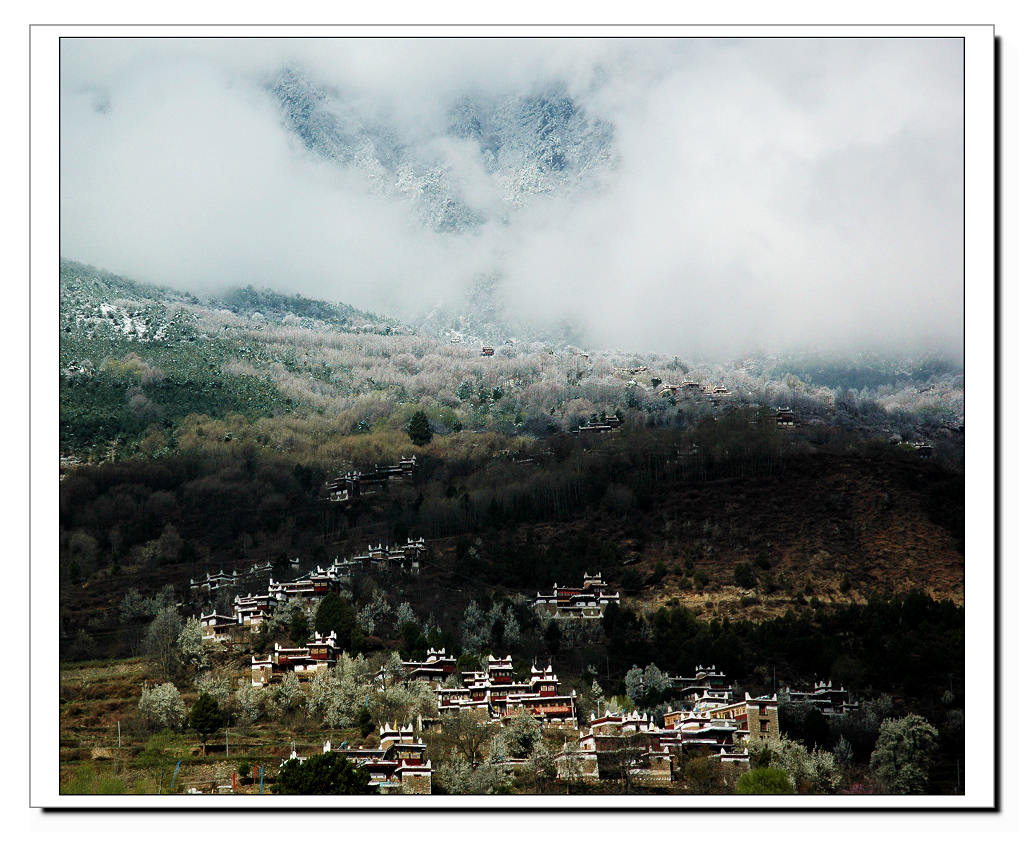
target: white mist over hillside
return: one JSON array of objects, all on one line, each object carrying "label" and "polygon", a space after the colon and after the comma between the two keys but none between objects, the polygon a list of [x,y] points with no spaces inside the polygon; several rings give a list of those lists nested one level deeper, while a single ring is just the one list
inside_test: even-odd
[{"label": "white mist over hillside", "polygon": [[495,315],[506,330],[539,330],[571,323],[586,343],[645,351],[732,356],[757,348],[930,350],[961,358],[963,318],[962,46],[956,39],[444,40],[62,40],[61,255],[124,274],[195,291],[249,282],[411,318]]}]

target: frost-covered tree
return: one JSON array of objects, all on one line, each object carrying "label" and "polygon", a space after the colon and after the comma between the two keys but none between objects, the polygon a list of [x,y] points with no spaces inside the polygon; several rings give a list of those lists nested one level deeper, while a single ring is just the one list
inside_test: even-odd
[{"label": "frost-covered tree", "polygon": [[486,762],[473,766],[460,755],[439,763],[435,777],[437,784],[443,792],[450,794],[494,794],[507,792],[509,785],[509,776],[503,769]]},{"label": "frost-covered tree", "polygon": [[149,614],[154,616],[164,609],[175,607],[177,600],[173,586],[168,584],[163,587],[153,596],[149,600]]},{"label": "frost-covered tree", "polygon": [[180,693],[173,683],[168,682],[163,684],[154,686],[144,685],[140,696],[139,707],[140,714],[145,718],[150,725],[159,728],[180,729],[185,719],[186,709],[181,697]]},{"label": "frost-covered tree", "polygon": [[670,678],[652,663],[642,670],[637,665],[630,669],[625,676],[625,685],[627,694],[637,707],[648,706],[654,703],[656,696],[671,686]]},{"label": "frost-covered tree", "polygon": [[347,653],[343,653],[334,668],[318,673],[310,684],[307,696],[307,710],[310,716],[320,719],[324,724],[334,728],[348,728],[357,725],[360,709],[366,708],[375,690],[373,672],[363,655],[353,657]]},{"label": "frost-covered tree", "polygon": [[400,631],[408,624],[417,625],[417,617],[411,605],[407,602],[401,602],[395,610],[395,627]]},{"label": "frost-covered tree", "polygon": [[392,612],[391,607],[384,596],[380,591],[376,591],[371,599],[358,613],[357,620],[364,633],[371,636],[381,626],[386,624]]},{"label": "frost-covered tree", "polygon": [[313,679],[309,684],[306,696],[307,711],[310,716],[319,719],[324,719],[328,710],[333,705],[338,683],[335,671],[329,670],[317,672]]},{"label": "frost-covered tree", "polygon": [[643,687],[647,695],[660,693],[670,687],[671,683],[667,675],[660,670],[655,664],[651,663],[644,669],[643,678]]},{"label": "frost-covered tree", "polygon": [[633,702],[635,706],[642,697],[644,693],[643,680],[643,670],[635,664],[626,674],[624,678],[624,682],[626,693]]},{"label": "frost-covered tree", "polygon": [[853,763],[853,749],[851,743],[847,740],[845,736],[841,736],[833,749],[833,755],[836,761],[840,766],[847,767]]},{"label": "frost-covered tree", "polygon": [[408,674],[403,664],[402,658],[398,652],[392,652],[385,660],[378,673],[380,684],[385,688],[393,686],[405,682]]},{"label": "frost-covered tree", "polygon": [[509,604],[502,604],[494,603],[487,614],[483,626],[479,629],[482,636],[489,630],[489,642],[494,646],[500,649],[511,649],[518,645],[521,634],[521,628],[513,606]]},{"label": "frost-covered tree", "polygon": [[129,622],[135,619],[147,617],[153,615],[150,611],[151,600],[142,596],[138,589],[132,588],[127,591],[122,599],[119,609],[119,615],[122,622]]}]

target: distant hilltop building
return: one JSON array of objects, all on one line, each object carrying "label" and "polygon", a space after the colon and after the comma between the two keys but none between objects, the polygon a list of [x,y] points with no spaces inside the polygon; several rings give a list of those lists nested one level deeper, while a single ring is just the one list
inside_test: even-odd
[{"label": "distant hilltop building", "polygon": [[226,587],[234,587],[266,577],[273,571],[273,565],[269,560],[261,563],[255,563],[246,571],[239,573],[236,569],[226,573],[223,569],[213,574],[206,573],[204,578],[199,580],[190,577],[189,585],[191,593],[196,596],[206,593],[211,593]]},{"label": "distant hilltop building", "polygon": [[483,346],[481,350],[481,356],[493,356],[495,352],[493,346]]},{"label": "distant hilltop building", "polygon": [[324,488],[330,501],[344,503],[363,496],[369,496],[387,488],[388,483],[394,481],[412,479],[418,466],[416,456],[402,457],[397,465],[376,465],[374,471],[366,473],[359,471],[350,471],[325,483]]},{"label": "distant hilltop building", "polygon": [[556,582],[550,594],[538,592],[532,604],[535,610],[542,615],[554,619],[601,619],[608,604],[621,602],[619,592],[611,594],[600,573],[592,574],[584,573],[582,587],[559,587]]},{"label": "distant hilltop building", "polygon": [[592,417],[583,425],[578,428],[573,430],[574,434],[583,434],[613,432],[619,429],[622,423],[621,419],[617,415],[613,414],[603,418]]},{"label": "distant hilltop building", "polygon": [[777,409],[776,418],[776,425],[781,428],[791,428],[795,427],[795,418],[792,409],[789,407],[781,407]]},{"label": "distant hilltop building", "polygon": [[[312,608],[329,593],[341,591],[342,583],[350,577],[353,571],[396,571],[408,574],[419,573],[421,559],[427,552],[427,544],[423,536],[416,539],[408,538],[404,544],[391,546],[380,543],[376,546],[368,545],[366,553],[341,560],[336,558],[331,565],[308,572],[290,581],[275,581],[271,575],[267,580],[267,590],[261,593],[235,594],[232,616],[213,613],[200,615],[204,641],[229,641],[239,629],[255,631],[268,619],[277,605],[283,603],[293,603]],[[202,582],[190,581],[194,592],[214,591],[225,585],[236,585],[242,578],[236,573],[228,574],[221,572],[216,575],[210,575]],[[253,565],[263,573],[273,568],[270,563]]]},{"label": "distant hilltop building", "polygon": [[779,695],[781,700],[786,702],[811,704],[827,717],[839,716],[856,710],[860,707],[857,703],[851,702],[849,692],[842,686],[834,687],[831,680],[821,680],[814,683],[812,689],[794,689],[787,686],[780,691]]}]

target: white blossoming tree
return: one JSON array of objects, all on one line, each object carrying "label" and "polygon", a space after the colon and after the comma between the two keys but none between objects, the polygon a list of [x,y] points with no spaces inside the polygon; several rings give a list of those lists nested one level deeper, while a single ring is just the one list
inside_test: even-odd
[{"label": "white blossoming tree", "polygon": [[180,729],[185,719],[186,709],[181,697],[180,693],[173,683],[168,682],[160,685],[151,686],[147,684],[143,686],[139,704],[140,712],[150,725],[159,728]]},{"label": "white blossoming tree", "polygon": [[253,685],[251,680],[241,679],[235,692],[235,700],[240,717],[246,723],[253,724],[259,721],[264,714],[265,706],[264,698],[265,694],[263,687]]},{"label": "white blossoming tree", "polygon": [[186,621],[177,639],[177,643],[179,659],[185,665],[197,669],[201,669],[208,665],[208,659],[202,638],[202,627],[198,619],[193,616]]}]

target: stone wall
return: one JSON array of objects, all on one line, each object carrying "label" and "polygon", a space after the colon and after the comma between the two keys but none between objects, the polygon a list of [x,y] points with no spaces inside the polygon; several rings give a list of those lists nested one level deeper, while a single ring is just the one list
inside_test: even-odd
[{"label": "stone wall", "polygon": [[417,774],[407,771],[402,773],[402,783],[401,794],[431,794],[431,774]]}]

